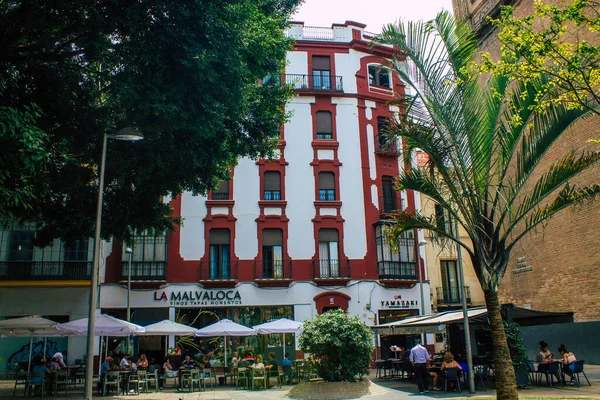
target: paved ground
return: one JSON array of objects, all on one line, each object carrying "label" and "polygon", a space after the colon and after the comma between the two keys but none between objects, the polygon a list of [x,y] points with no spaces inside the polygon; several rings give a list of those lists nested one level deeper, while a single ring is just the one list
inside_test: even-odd
[{"label": "paved ground", "polygon": [[[487,392],[479,391],[474,395],[453,393],[433,392],[424,395],[416,394],[416,386],[413,382],[396,379],[375,379],[375,371],[372,371],[370,379],[358,384],[328,383],[318,382],[303,383],[295,386],[285,386],[264,391],[258,391],[236,390],[230,387],[217,387],[215,391],[188,393],[179,393],[167,390],[159,393],[142,394],[138,396],[105,397],[115,399],[128,399],[146,400],[167,399],[172,400],[247,399],[309,399],[313,400],[366,398],[379,400],[390,399],[409,400],[456,399],[473,397],[482,398],[495,398],[495,392],[488,390]],[[518,391],[521,398],[538,398],[542,397],[568,399],[600,399],[600,366],[586,366],[586,372],[593,386],[545,388],[526,388]],[[0,400],[12,399],[14,381],[0,381]],[[69,400],[82,398],[81,385],[78,392],[72,393],[65,397],[49,397],[58,400]],[[16,393],[22,397],[23,389]]]}]

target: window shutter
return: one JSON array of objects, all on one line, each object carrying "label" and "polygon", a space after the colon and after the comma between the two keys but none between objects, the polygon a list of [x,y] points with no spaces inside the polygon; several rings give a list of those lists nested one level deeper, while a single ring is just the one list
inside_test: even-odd
[{"label": "window shutter", "polygon": [[230,233],[228,229],[211,229],[209,235],[210,245],[216,245],[229,244],[230,242]]},{"label": "window shutter", "polygon": [[262,246],[281,246],[283,243],[283,235],[281,229],[263,229],[262,234]]},{"label": "window shutter", "polygon": [[332,114],[327,111],[317,111],[316,116],[316,129],[318,133],[332,133]]},{"label": "window shutter", "polygon": [[338,242],[338,230],[334,229],[320,229],[319,232],[319,241],[322,242]]},{"label": "window shutter", "polygon": [[270,172],[265,172],[264,177],[264,190],[267,190],[276,191],[280,190],[280,173],[275,171],[268,171]]},{"label": "window shutter", "polygon": [[323,172],[319,173],[319,189],[324,190],[328,189],[333,190],[335,190],[335,183],[334,174],[330,172]]},{"label": "window shutter", "polygon": [[317,70],[328,71],[330,70],[330,57],[326,56],[313,56],[312,61],[312,66],[313,70]]},{"label": "window shutter", "polygon": [[229,193],[229,181],[220,182],[215,191],[215,193]]}]

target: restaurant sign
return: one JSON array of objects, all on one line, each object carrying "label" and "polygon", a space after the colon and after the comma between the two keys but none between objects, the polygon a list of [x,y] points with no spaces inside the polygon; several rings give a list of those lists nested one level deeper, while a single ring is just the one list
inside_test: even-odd
[{"label": "restaurant sign", "polygon": [[533,270],[532,266],[528,265],[526,258],[527,257],[521,257],[517,259],[516,267],[513,271],[512,270],[513,274],[517,274]]},{"label": "restaurant sign", "polygon": [[242,299],[239,291],[235,290],[190,290],[186,291],[154,291],[154,300],[162,302],[163,301],[169,302],[171,306],[217,306],[240,305],[242,304]]},{"label": "restaurant sign", "polygon": [[418,300],[403,300],[401,295],[395,295],[393,300],[381,300],[381,308],[398,309],[403,309],[418,308]]}]

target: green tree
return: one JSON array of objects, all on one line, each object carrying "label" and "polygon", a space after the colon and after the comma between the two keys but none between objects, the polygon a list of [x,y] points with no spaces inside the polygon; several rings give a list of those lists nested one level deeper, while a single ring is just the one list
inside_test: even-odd
[{"label": "green tree", "polygon": [[[57,236],[67,240],[89,236],[93,231],[98,164],[103,133],[109,134],[129,125],[139,127],[146,139],[136,143],[108,143],[103,237],[126,236],[134,229],[165,229],[173,227],[170,207],[162,201],[162,197],[188,191],[202,194],[228,175],[240,156],[256,157],[269,155],[279,135],[279,130],[286,117],[284,105],[292,92],[274,79],[263,85],[258,83],[267,76],[278,76],[283,70],[287,51],[291,44],[284,32],[289,16],[301,0],[186,0],[173,2],[165,0],[131,1],[20,0],[0,3],[0,108],[0,125],[9,127],[11,115],[36,109],[19,129],[38,134],[41,157],[33,175],[18,157],[3,158],[0,185],[13,182],[26,182],[27,194],[0,208],[0,221],[14,216],[18,221],[36,221],[39,225],[38,242],[46,243]],[[11,137],[11,153],[27,151],[21,139]],[[1,140],[5,141],[7,129],[3,128]],[[0,189],[8,194],[11,188],[7,185]]]},{"label": "green tree", "polygon": [[327,381],[343,381],[354,382],[357,375],[361,376],[369,369],[371,356],[374,349],[374,339],[373,334],[369,327],[356,316],[352,317],[342,310],[336,310],[323,313],[311,320],[304,322],[303,330],[300,335],[299,342],[302,351],[310,353],[317,358],[316,368],[320,376]]},{"label": "green tree", "polygon": [[390,25],[384,28],[380,41],[399,48],[392,65],[411,94],[399,100],[406,116],[391,129],[391,134],[402,138],[407,158],[418,148],[428,154],[435,173],[422,169],[403,170],[397,180],[397,188],[424,194],[441,206],[466,232],[468,240],[457,238],[433,217],[418,212],[400,212],[395,215],[396,224],[389,230],[392,238],[407,230],[424,229],[444,244],[457,243],[468,253],[485,296],[492,338],[498,399],[518,399],[514,372],[501,317],[498,288],[505,273],[511,252],[519,240],[557,213],[575,204],[594,198],[600,191],[600,184],[578,187],[570,180],[599,161],[600,156],[595,152],[579,154],[570,153],[553,161],[549,166],[542,166],[540,161],[572,124],[586,112],[578,108],[571,109],[563,103],[550,103],[542,110],[535,111],[540,88],[548,80],[542,75],[525,83],[510,84],[510,80],[501,74],[482,83],[478,74],[470,74],[468,70],[477,49],[477,38],[466,25],[456,23],[448,13],[442,12],[432,21]]},{"label": "green tree", "polygon": [[546,4],[540,0],[536,0],[533,14],[522,18],[515,17],[513,6],[502,7],[500,18],[491,21],[500,31],[498,35],[501,46],[500,58],[496,60],[488,53],[484,53],[478,67],[481,71],[499,75],[505,75],[524,83],[537,80],[543,74],[547,80],[540,86],[538,95],[539,107],[544,108],[550,103],[565,103],[569,107],[586,108],[600,116],[600,111],[597,107],[600,102],[600,41],[598,35],[600,31],[600,2],[592,0],[572,0],[563,8]]}]

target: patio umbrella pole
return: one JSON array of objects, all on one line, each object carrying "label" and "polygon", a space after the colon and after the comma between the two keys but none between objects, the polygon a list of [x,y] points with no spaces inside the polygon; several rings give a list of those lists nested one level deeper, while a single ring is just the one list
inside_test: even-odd
[{"label": "patio umbrella pole", "polygon": [[100,341],[99,358],[98,370],[100,374],[102,359],[102,353],[103,347],[102,349],[103,343],[103,338],[101,335],[99,339]]},{"label": "patio umbrella pole", "polygon": [[225,339],[224,344],[224,366],[226,369],[227,365],[227,353],[226,355],[227,347],[227,336],[225,336],[224,339]]},{"label": "patio umbrella pole", "polygon": [[285,333],[282,333],[282,352],[283,350],[282,359],[286,358],[285,357]]},{"label": "patio umbrella pole", "polygon": [[44,342],[43,355],[43,359],[46,360],[46,349],[47,341],[47,337],[44,337]]}]

